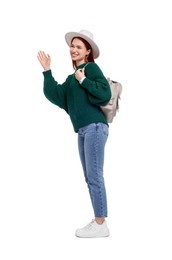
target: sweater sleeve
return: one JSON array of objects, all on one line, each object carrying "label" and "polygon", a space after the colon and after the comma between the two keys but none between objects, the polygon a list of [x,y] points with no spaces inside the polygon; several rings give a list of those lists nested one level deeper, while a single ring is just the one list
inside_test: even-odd
[{"label": "sweater sleeve", "polygon": [[92,62],[87,65],[85,69],[85,73],[86,77],[81,84],[83,88],[87,90],[88,94],[89,101],[93,104],[95,105],[102,106],[107,104],[111,97],[111,92],[109,84],[106,78],[103,74],[103,73],[97,64]]},{"label": "sweater sleeve", "polygon": [[54,104],[67,111],[66,96],[66,87],[68,83],[69,77],[66,80],[63,84],[58,84],[58,82],[53,78],[51,70],[50,70],[43,72],[44,79],[43,90],[44,94],[49,101]]}]

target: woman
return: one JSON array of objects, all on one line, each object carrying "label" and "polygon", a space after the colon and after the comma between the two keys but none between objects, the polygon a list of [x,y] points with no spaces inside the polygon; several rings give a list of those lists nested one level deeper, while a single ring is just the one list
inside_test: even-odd
[{"label": "woman", "polygon": [[106,192],[103,174],[104,156],[104,150],[108,135],[108,123],[100,107],[107,104],[111,97],[110,87],[105,76],[94,60],[99,57],[99,49],[96,43],[94,42],[92,33],[86,30],[82,30],[79,32],[70,32],[65,35],[65,39],[70,48],[70,53],[75,73],[69,75],[63,84],[58,84],[53,77],[50,67],[51,60],[50,56],[41,51],[38,54],[38,59],[44,70],[43,74],[44,78],[44,94],[49,101],[63,109],[67,112],[73,125],[74,130],[78,135],[78,146],[80,158],[82,164],[85,180],[87,184],[94,212],[94,219],[87,225],[83,228],[76,230],[76,237],[104,237],[109,236],[109,230],[106,223],[107,211],[107,203]]}]

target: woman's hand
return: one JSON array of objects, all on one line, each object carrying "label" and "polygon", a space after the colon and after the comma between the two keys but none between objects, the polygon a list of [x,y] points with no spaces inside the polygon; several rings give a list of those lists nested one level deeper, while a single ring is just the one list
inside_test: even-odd
[{"label": "woman's hand", "polygon": [[50,68],[51,58],[49,54],[46,55],[44,51],[39,51],[37,57],[40,63],[44,69],[44,71],[50,70]]},{"label": "woman's hand", "polygon": [[78,69],[75,73],[75,78],[79,81],[83,78],[85,77],[85,68],[81,69]]}]

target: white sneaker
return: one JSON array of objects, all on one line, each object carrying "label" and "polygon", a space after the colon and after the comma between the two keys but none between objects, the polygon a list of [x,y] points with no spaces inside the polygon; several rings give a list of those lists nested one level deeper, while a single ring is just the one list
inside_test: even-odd
[{"label": "white sneaker", "polygon": [[105,221],[101,224],[96,224],[98,223],[94,220],[93,220],[83,228],[79,229],[77,229],[75,235],[78,237],[87,238],[91,238],[106,237],[110,235],[109,229],[108,229],[106,221]]}]

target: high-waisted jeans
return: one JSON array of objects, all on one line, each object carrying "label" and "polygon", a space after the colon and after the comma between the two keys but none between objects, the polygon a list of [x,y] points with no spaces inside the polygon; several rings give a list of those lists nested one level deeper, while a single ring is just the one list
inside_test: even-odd
[{"label": "high-waisted jeans", "polygon": [[109,130],[108,126],[106,124],[99,122],[101,123],[93,123],[85,127],[79,129],[78,134],[78,143],[79,153],[83,169],[85,180],[88,186],[90,196],[94,212],[95,217],[107,217],[107,200],[105,184],[104,179],[104,170],[103,172],[104,164],[104,150],[107,139],[108,138]]}]

